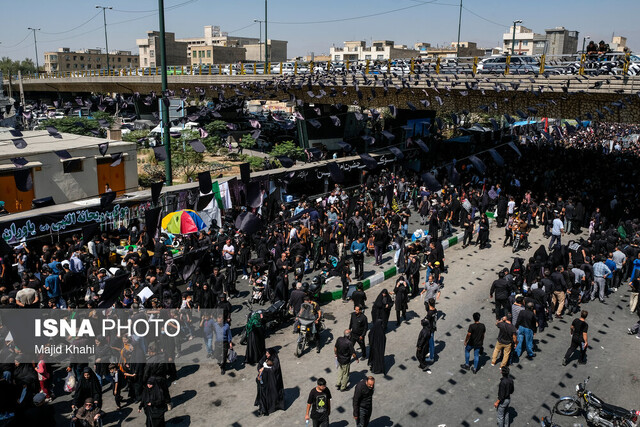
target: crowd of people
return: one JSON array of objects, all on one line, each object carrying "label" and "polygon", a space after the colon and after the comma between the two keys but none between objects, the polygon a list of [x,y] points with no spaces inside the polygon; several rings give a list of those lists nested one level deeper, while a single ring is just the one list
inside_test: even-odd
[{"label": "crowd of people", "polygon": [[[185,240],[185,252],[200,250],[204,253],[189,276],[176,264],[163,236],[152,236],[135,220],[125,228],[96,236],[86,243],[77,233],[52,244],[35,241],[24,242],[2,257],[0,276],[0,309],[49,308],[54,309],[95,308],[102,304],[145,313],[164,308],[191,331],[188,339],[201,334],[208,357],[217,359],[223,376],[229,364],[227,357],[235,348],[231,329],[234,300],[239,295],[238,280],[259,291],[256,303],[286,302],[293,319],[310,306],[317,319],[316,337],[323,327],[318,288],[311,292],[306,282],[316,276],[341,278],[343,301],[355,304],[348,328],[334,345],[339,371],[337,390],[347,390],[350,363],[357,358],[354,345],[358,344],[361,360],[367,360],[373,374],[385,374],[384,358],[390,314],[395,310],[397,328],[407,319],[408,302],[422,297],[426,309],[415,351],[420,368],[429,373],[434,362],[439,300],[449,267],[441,241],[458,229],[464,232],[464,246],[475,243],[481,250],[491,245],[489,217],[495,211],[496,225],[510,231],[542,226],[550,239],[549,247],[540,247],[529,260],[517,260],[511,268],[500,272],[489,293],[495,298],[498,344],[491,360],[504,368],[525,351],[534,358],[533,333],[544,329],[554,318],[581,313],[572,325],[573,341],[563,361],[569,362],[575,349],[580,349],[580,362],[586,361],[587,336],[586,305],[630,284],[635,296],[631,311],[637,312],[637,295],[640,288],[638,166],[637,148],[603,145],[605,139],[634,133],[637,129],[620,125],[602,124],[565,137],[569,144],[548,144],[543,133],[532,134],[519,146],[521,157],[511,153],[502,165],[487,160],[485,175],[468,163],[441,168],[432,171],[442,185],[435,189],[418,174],[403,167],[366,174],[360,185],[346,190],[338,182],[332,191],[314,200],[302,195],[296,203],[286,205],[267,197],[254,213],[261,219],[260,230],[251,234],[235,229],[235,219],[245,208],[228,211],[222,223]],[[171,406],[169,386],[177,377],[175,362],[184,343],[168,337],[161,342],[143,343],[111,336],[98,339],[102,357],[91,366],[87,363],[58,367],[42,363],[2,364],[1,390],[17,399],[0,399],[0,413],[29,417],[45,412],[53,396],[51,382],[57,370],[72,373],[78,384],[72,388],[74,418],[85,425],[96,425],[101,416],[103,384],[111,383],[116,406],[122,404],[121,390],[128,390],[128,403],[136,402],[152,424],[158,426]],[[284,407],[283,374],[277,352],[266,347],[266,327],[256,315],[243,326],[248,342],[245,360],[258,368],[256,405],[263,416]],[[381,265],[388,250],[396,250],[396,264],[400,274],[392,291],[382,290],[371,304],[370,317],[365,312],[366,296],[362,284],[365,256],[374,258],[374,268]],[[331,394],[321,380],[309,397],[307,415],[320,425],[329,415]],[[355,388],[354,416],[363,427],[369,422],[374,379],[370,376]],[[465,368],[478,371],[478,351],[487,332],[475,316],[465,342]],[[109,280],[123,278],[121,294],[113,301],[105,301],[104,290]],[[120,259],[113,257],[112,246],[122,238],[137,246]],[[416,239],[408,224],[412,215],[418,215],[424,231]],[[126,354],[143,351],[148,363],[126,363]],[[194,309],[219,309],[216,316],[191,316]],[[16,350],[9,341],[0,351],[6,355]],[[138,293],[147,287],[152,295],[144,300]],[[628,329],[640,338],[639,323]]]}]

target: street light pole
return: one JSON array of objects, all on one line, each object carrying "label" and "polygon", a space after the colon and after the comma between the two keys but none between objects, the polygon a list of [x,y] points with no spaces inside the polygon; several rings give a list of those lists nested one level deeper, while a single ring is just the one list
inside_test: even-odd
[{"label": "street light pole", "polygon": [[106,53],[106,57],[107,75],[110,69],[109,64],[109,57],[108,44],[107,29],[106,14],[106,10],[108,9],[112,9],[112,7],[98,6],[97,4],[96,8],[102,9],[103,13],[104,28],[105,38]]},{"label": "street light pole", "polygon": [[265,0],[265,16],[264,20],[265,28],[265,39],[264,43],[265,43],[264,47],[265,57],[265,62],[269,62],[268,50],[268,46],[267,25],[268,19],[267,15],[268,5],[268,0]]},{"label": "street light pole", "polygon": [[263,21],[255,19],[254,18],[254,22],[258,22],[259,24],[259,55],[260,57],[259,62],[262,62],[262,50],[260,47],[260,46],[262,43],[262,29],[261,31]]},{"label": "street light pole", "polygon": [[513,27],[512,46],[512,53],[511,51],[512,57],[515,53],[515,40],[516,24],[520,24],[524,21],[520,20],[516,20],[514,21],[513,22]]},{"label": "street light pole", "polygon": [[165,171],[165,182],[167,186],[172,185],[172,172],[171,157],[169,113],[168,108],[163,99],[165,96],[168,88],[167,77],[165,35],[164,8],[164,0],[158,0],[159,16],[159,43],[161,67],[161,78],[162,90],[160,103],[162,126],[163,130],[162,134],[163,136],[162,140],[166,150]]},{"label": "street light pole", "polygon": [[28,31],[29,30],[33,31],[34,39],[35,52],[36,68],[36,75],[40,74],[39,73],[39,64],[38,57],[37,44],[36,31],[38,31],[41,29],[39,28],[34,28],[28,27]]},{"label": "street light pole", "polygon": [[456,58],[460,57],[459,56],[460,44],[461,24],[462,13],[463,5],[463,0],[460,0],[459,22],[458,29],[457,41],[456,52]]}]

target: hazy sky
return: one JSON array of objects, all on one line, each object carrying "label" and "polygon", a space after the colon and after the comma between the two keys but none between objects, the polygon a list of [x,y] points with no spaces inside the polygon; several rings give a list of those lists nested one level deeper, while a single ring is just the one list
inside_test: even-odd
[{"label": "hazy sky", "polygon": [[[459,0],[396,0],[392,1],[370,0],[270,0],[268,6],[268,38],[288,41],[288,57],[327,52],[332,45],[341,46],[344,40],[392,40],[399,44],[411,45],[419,41],[445,45],[457,39]],[[104,47],[104,34],[101,10],[95,8],[96,4],[113,7],[107,14],[109,49],[131,50],[137,53],[136,38],[144,38],[147,30],[158,30],[157,1],[153,0],[87,0],[29,0],[17,1],[3,0],[3,19],[0,28],[0,55],[17,59],[34,58],[33,33],[26,27],[41,28],[37,33],[39,60],[43,63],[43,52],[63,47],[74,49]],[[610,42],[612,34],[626,36],[632,50],[640,49],[640,0],[536,0],[463,0],[461,41],[476,41],[482,47],[501,46],[501,39],[514,19],[523,19],[523,25],[541,34],[547,28],[561,26],[580,32],[580,38],[589,34],[593,40]],[[264,19],[264,0],[165,0],[166,31],[176,32],[176,38],[202,36],[204,25],[217,25],[232,35],[258,37],[259,26],[253,19]]]}]

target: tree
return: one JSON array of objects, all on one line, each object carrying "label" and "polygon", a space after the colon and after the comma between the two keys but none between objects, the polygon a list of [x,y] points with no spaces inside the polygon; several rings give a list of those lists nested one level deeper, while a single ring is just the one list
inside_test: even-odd
[{"label": "tree", "polygon": [[0,60],[0,71],[6,75],[4,76],[13,75],[17,75],[18,69],[23,74],[32,74],[36,72],[36,67],[33,60],[28,58],[22,61],[17,60],[15,61],[8,57],[2,57]]},{"label": "tree", "polygon": [[269,154],[273,157],[278,156],[286,156],[292,159],[296,160],[301,160],[305,159],[305,154],[303,148],[299,147],[292,141],[283,141],[274,147]]},{"label": "tree", "polygon": [[237,144],[244,149],[251,149],[255,147],[256,143],[256,139],[255,139],[250,135],[252,134],[247,134],[243,136],[242,137],[239,143]]},{"label": "tree", "polygon": [[215,152],[217,148],[223,145],[223,140],[224,134],[228,131],[227,122],[220,120],[216,120],[209,123],[204,126],[205,130],[209,135],[201,140],[209,152]]},{"label": "tree", "polygon": [[139,130],[135,130],[128,133],[122,135],[122,140],[126,142],[136,142],[140,139],[143,138],[147,138],[150,132],[149,130],[141,129]]},{"label": "tree", "polygon": [[[102,129],[96,120],[91,120],[84,117],[65,117],[60,119],[48,119],[42,122],[38,127],[40,129],[46,129],[47,126],[53,126],[60,132],[70,133],[72,134],[90,136],[106,138],[106,131]],[[98,131],[98,136],[93,132],[91,131]]]},{"label": "tree", "polygon": [[181,138],[171,138],[171,159],[174,172],[180,177],[184,177],[188,180],[190,179],[195,180],[198,172],[205,170],[209,168],[209,164],[204,162],[204,154],[196,152],[187,141],[199,138],[199,131],[186,130],[181,133]]}]

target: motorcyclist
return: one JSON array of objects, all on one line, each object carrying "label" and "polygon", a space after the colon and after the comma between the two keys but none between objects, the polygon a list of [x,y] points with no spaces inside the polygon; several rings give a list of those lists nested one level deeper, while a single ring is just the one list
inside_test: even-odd
[{"label": "motorcyclist", "polygon": [[305,296],[304,301],[301,306],[300,310],[296,318],[296,329],[300,324],[300,319],[309,320],[313,320],[312,329],[312,340],[317,340],[320,327],[320,323],[322,312],[317,303],[309,296]]}]

